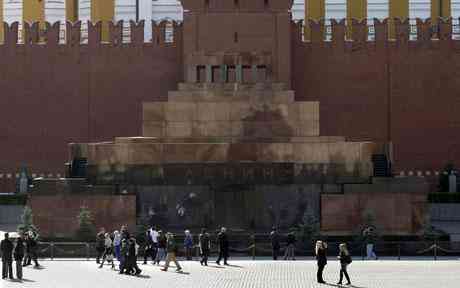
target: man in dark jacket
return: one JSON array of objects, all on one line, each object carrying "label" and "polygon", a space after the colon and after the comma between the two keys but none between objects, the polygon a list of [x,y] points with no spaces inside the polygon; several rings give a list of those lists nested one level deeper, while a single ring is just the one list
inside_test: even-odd
[{"label": "man in dark jacket", "polygon": [[0,244],[0,248],[2,255],[2,279],[6,279],[9,276],[10,279],[13,279],[12,261],[12,257],[13,249],[14,246],[12,242],[9,238],[9,234],[5,233],[4,237],[4,241],[3,239]]},{"label": "man in dark jacket", "polygon": [[286,250],[284,258],[284,260],[289,260],[290,257],[292,259],[290,260],[295,260],[295,250],[296,240],[295,233],[296,232],[292,231],[287,235],[287,243]]},{"label": "man in dark jacket", "polygon": [[220,265],[221,258],[222,259],[224,260],[224,265],[229,265],[227,262],[227,260],[229,256],[229,243],[228,238],[225,227],[223,227],[222,226],[221,231],[218,235],[219,254],[216,264]]},{"label": "man in dark jacket", "polygon": [[270,232],[270,237],[272,249],[273,260],[277,260],[279,254],[280,248],[280,242],[279,235],[277,231],[276,227],[273,227],[271,233]]},{"label": "man in dark jacket", "polygon": [[144,263],[142,264],[147,264],[148,257],[150,256],[153,262],[154,260],[155,262],[154,249],[153,245],[154,245],[149,229],[145,232],[144,247]]},{"label": "man in dark jacket", "polygon": [[208,264],[207,263],[210,252],[210,237],[206,230],[206,229],[203,228],[200,235],[199,236],[199,244],[201,257],[200,264],[203,265],[208,266]]},{"label": "man in dark jacket", "polygon": [[100,264],[100,259],[102,256],[105,250],[105,230],[102,228],[98,234],[96,236],[96,252],[97,250],[96,263],[99,264]]},{"label": "man in dark jacket", "polygon": [[28,264],[30,265],[30,259],[33,260],[34,264],[35,264],[34,267],[37,268],[39,267],[38,260],[38,252],[37,254],[38,247],[37,236],[33,231],[29,231],[29,235],[27,243],[29,246],[29,260]]},{"label": "man in dark jacket", "polygon": [[23,274],[22,271],[22,261],[24,257],[24,239],[23,241],[24,236],[21,234],[19,238],[17,240],[16,245],[13,252],[13,256],[16,263],[16,274],[18,279],[22,279]]},{"label": "man in dark jacket", "polygon": [[138,275],[141,273],[141,269],[138,267],[137,262],[136,239],[133,237],[128,240],[127,255],[127,269],[126,273],[129,274],[133,274]]},{"label": "man in dark jacket", "polygon": [[127,265],[128,247],[128,239],[124,238],[121,241],[120,254],[119,273],[119,274],[123,274],[126,269],[127,271]]}]

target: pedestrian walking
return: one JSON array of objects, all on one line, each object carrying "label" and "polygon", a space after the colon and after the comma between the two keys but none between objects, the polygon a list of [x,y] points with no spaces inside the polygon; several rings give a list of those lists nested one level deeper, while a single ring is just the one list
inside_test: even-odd
[{"label": "pedestrian walking", "polygon": [[121,235],[119,231],[117,230],[115,230],[113,234],[114,234],[114,241],[113,239],[114,250],[115,256],[118,261],[120,261],[120,257],[121,251],[120,253],[121,243]]},{"label": "pedestrian walking", "polygon": [[278,232],[276,228],[277,227],[273,227],[271,233],[270,232],[270,237],[271,243],[273,260],[277,260],[278,258],[279,253],[280,249],[280,241]]},{"label": "pedestrian walking", "polygon": [[315,251],[317,262],[318,267],[317,274],[317,282],[320,283],[326,283],[323,278],[323,273],[324,269],[327,264],[327,255],[326,251],[327,247],[327,243],[319,240],[316,243]]},{"label": "pedestrian walking", "polygon": [[24,235],[21,233],[16,242],[16,244],[13,251],[13,256],[16,263],[16,275],[18,279],[22,279],[23,278],[22,263],[24,256]]},{"label": "pedestrian walking", "polygon": [[166,256],[167,240],[166,236],[164,232],[160,230],[159,232],[158,241],[158,249],[157,254],[155,259],[155,263],[158,265],[160,265],[160,261],[164,260],[165,256]]},{"label": "pedestrian walking", "polygon": [[366,256],[367,260],[368,260],[372,259],[377,260],[378,258],[374,250],[375,241],[376,239],[376,235],[375,228],[370,226],[371,227],[367,227],[363,232],[363,235],[365,240],[366,246]]},{"label": "pedestrian walking", "polygon": [[167,271],[172,260],[175,263],[177,272],[180,272],[182,269],[176,257],[177,251],[177,246],[175,242],[174,236],[173,234],[168,232],[166,238],[167,236],[167,245],[166,250],[167,248],[167,253],[166,260],[164,268],[160,269],[163,271]]},{"label": "pedestrian walking", "polygon": [[112,269],[116,268],[115,267],[113,257],[114,250],[113,246],[113,242],[111,238],[109,233],[105,233],[104,238],[105,236],[104,244],[104,248],[105,248],[104,252],[102,256],[102,261],[100,264],[99,268],[102,268],[105,261],[107,258],[107,262],[112,264],[111,265]]},{"label": "pedestrian walking", "polygon": [[229,265],[227,262],[229,255],[229,243],[228,238],[225,227],[222,227],[220,232],[217,237],[219,249],[219,255],[216,264],[220,265],[220,262],[223,258],[224,262],[224,265]]},{"label": "pedestrian walking", "polygon": [[289,260],[289,257],[291,260],[295,260],[295,252],[296,238],[295,233],[296,232],[292,231],[288,233],[287,238],[286,249],[285,253],[284,260]]},{"label": "pedestrian walking", "polygon": [[126,274],[131,274],[138,275],[143,271],[138,267],[137,263],[137,259],[139,246],[136,241],[135,237],[131,237],[128,241],[127,261]]},{"label": "pedestrian walking", "polygon": [[39,263],[38,262],[38,251],[37,253],[38,247],[38,243],[37,238],[38,238],[37,234],[32,231],[29,231],[27,240],[26,245],[28,253],[27,265],[30,265],[32,260],[34,263],[34,268],[36,268],[40,267]]},{"label": "pedestrian walking", "polygon": [[203,228],[200,235],[199,236],[199,245],[201,258],[200,263],[202,265],[208,266],[208,259],[210,252],[210,236],[207,232],[205,228]]},{"label": "pedestrian walking", "polygon": [[120,255],[119,270],[119,274],[123,274],[125,271],[127,267],[128,248],[128,239],[124,238],[121,239],[120,250]]},{"label": "pedestrian walking", "polygon": [[185,230],[184,246],[186,259],[187,260],[189,261],[192,260],[193,244],[193,237],[190,231],[189,230]]},{"label": "pedestrian walking", "polygon": [[347,267],[352,261],[351,255],[350,254],[345,243],[341,243],[339,246],[339,254],[338,258],[340,262],[341,267],[340,271],[340,275],[339,282],[336,284],[342,285],[343,276],[345,275],[345,277],[347,281],[347,285],[351,285],[350,277],[349,276],[347,272]]},{"label": "pedestrian walking", "polygon": [[2,254],[2,279],[6,279],[8,276],[10,279],[14,279],[13,274],[12,264],[13,258],[13,250],[14,246],[12,242],[9,238],[9,233],[5,233],[4,235],[4,239],[0,242],[0,250]]},{"label": "pedestrian walking", "polygon": [[100,264],[100,260],[105,250],[105,230],[103,227],[98,234],[97,232],[96,239],[96,253],[97,251],[96,262],[98,264]]},{"label": "pedestrian walking", "polygon": [[155,260],[158,250],[158,238],[159,234],[157,228],[154,226],[152,226],[150,230],[150,234],[152,242],[153,242],[152,249],[152,255]]},{"label": "pedestrian walking", "polygon": [[144,239],[144,260],[143,265],[147,264],[148,257],[151,257],[153,263],[154,260],[155,262],[155,257],[153,253],[153,242],[151,236],[150,230],[148,230],[145,232]]}]

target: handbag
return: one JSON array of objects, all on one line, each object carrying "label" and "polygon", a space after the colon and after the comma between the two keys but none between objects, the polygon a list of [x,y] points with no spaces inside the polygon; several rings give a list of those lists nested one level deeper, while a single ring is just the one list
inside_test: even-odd
[{"label": "handbag", "polygon": [[351,264],[352,263],[352,259],[350,255],[346,255],[345,258],[345,263],[347,264]]}]

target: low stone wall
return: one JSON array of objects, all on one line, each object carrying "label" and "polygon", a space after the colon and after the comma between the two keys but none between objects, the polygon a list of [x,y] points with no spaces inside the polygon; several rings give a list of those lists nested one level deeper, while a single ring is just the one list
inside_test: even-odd
[{"label": "low stone wall", "polygon": [[58,195],[30,196],[29,204],[34,214],[34,222],[40,230],[41,237],[73,237],[78,228],[78,218],[80,207],[85,206],[91,211],[96,228],[104,227],[107,231],[119,230],[122,225],[128,225],[129,230],[134,231],[136,223],[136,195],[73,195]]},{"label": "low stone wall", "polygon": [[374,182],[370,184],[344,184],[344,194],[323,194],[321,197],[321,230],[329,234],[347,234],[356,233],[360,226],[365,222],[363,217],[366,211],[371,211],[375,218],[375,224],[382,234],[414,234],[419,232],[422,227],[428,208],[427,200],[428,186],[423,178],[389,178],[385,179],[374,179]]}]

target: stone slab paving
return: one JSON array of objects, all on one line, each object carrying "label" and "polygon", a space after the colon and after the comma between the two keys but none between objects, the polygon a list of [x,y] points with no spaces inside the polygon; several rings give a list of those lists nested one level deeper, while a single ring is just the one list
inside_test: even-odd
[{"label": "stone slab paving", "polygon": [[[146,287],[185,288],[203,288],[207,287],[226,288],[281,288],[340,287],[335,284],[338,279],[339,265],[337,261],[329,261],[325,271],[325,279],[330,285],[316,284],[316,263],[310,260],[294,261],[289,262],[285,261],[272,262],[263,260],[259,261],[241,260],[230,261],[231,266],[218,266],[214,263],[207,267],[203,267],[197,262],[182,262],[184,273],[176,273],[173,268],[167,272],[160,271],[160,267],[151,265],[139,265],[143,271],[140,277],[119,274],[108,266],[98,269],[95,261],[58,260],[60,261],[42,261],[43,269],[24,268],[24,282],[5,280],[0,282],[0,287],[4,288],[17,287],[69,288],[106,287],[115,288],[119,287],[128,288]],[[460,261],[456,260],[442,261],[392,261],[386,260],[380,261],[363,261],[355,260],[348,269],[352,279],[353,287],[358,288],[447,288],[460,287]]]}]

